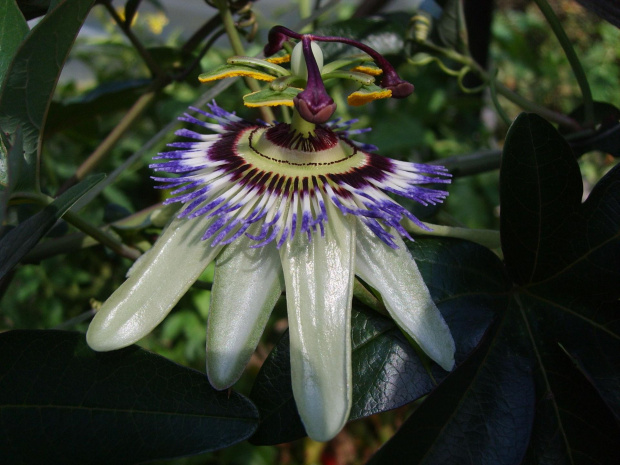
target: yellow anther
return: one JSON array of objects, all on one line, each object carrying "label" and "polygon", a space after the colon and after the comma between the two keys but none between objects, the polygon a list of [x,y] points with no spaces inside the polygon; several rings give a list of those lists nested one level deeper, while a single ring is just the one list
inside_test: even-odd
[{"label": "yellow anther", "polygon": [[269,82],[274,80],[275,77],[267,74],[251,70],[246,70],[232,69],[223,71],[217,74],[205,76],[204,75],[199,77],[200,82],[205,83],[214,81],[226,78],[242,76],[245,77],[250,77],[255,79]]},{"label": "yellow anther", "polygon": [[290,54],[285,54],[287,55],[267,58],[264,60],[271,63],[276,64],[286,63],[290,62],[291,56],[290,58]]},{"label": "yellow anther", "polygon": [[359,65],[355,67],[350,70],[353,71],[359,72],[373,76],[378,76],[382,74],[383,72],[381,68],[368,66],[360,65]]},{"label": "yellow anther", "polygon": [[361,106],[375,100],[386,98],[390,98],[392,95],[392,91],[388,89],[382,89],[384,90],[369,92],[357,91],[351,94],[347,97],[347,101],[349,105],[354,106]]}]

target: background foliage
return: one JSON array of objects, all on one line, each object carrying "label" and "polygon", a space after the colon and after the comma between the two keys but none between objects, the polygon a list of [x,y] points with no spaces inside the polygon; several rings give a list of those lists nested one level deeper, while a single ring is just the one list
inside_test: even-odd
[{"label": "background foliage", "polygon": [[[268,12],[266,4],[220,1],[203,4],[204,26],[188,31],[168,20],[172,15],[158,1],[0,0],[0,451],[3,463],[179,463],[258,464],[269,463],[474,464],[620,463],[620,284],[620,129],[620,63],[618,7],[612,0],[503,1],[498,3],[449,0],[405,4],[402,11],[384,12],[385,2],[300,1]],[[153,189],[147,164],[172,138],[177,118],[189,104],[199,106],[216,97],[220,105],[252,120],[262,115],[239,104],[246,83],[235,79],[205,89],[197,84],[197,74],[223,63],[230,54],[259,54],[267,31],[283,19],[324,34],[343,35],[364,41],[386,55],[417,88],[407,100],[378,102],[358,110],[338,101],[338,115],[374,127],[364,141],[378,146],[382,154],[411,161],[443,163],[455,174],[447,203],[431,210],[408,204],[418,216],[446,226],[408,245],[455,339],[457,368],[448,374],[417,352],[371,294],[358,294],[353,306],[354,420],[333,441],[323,444],[306,439],[291,393],[284,297],[276,307],[266,333],[243,378],[226,394],[212,390],[204,374],[205,329],[213,270],[209,268],[163,323],[137,346],[110,353],[93,353],[82,335],[99,304],[123,281],[126,270],[153,242],[174,211],[161,206],[162,192]],[[84,21],[99,26],[99,34],[84,34]],[[332,95],[345,95],[347,89],[331,88]],[[329,57],[343,51],[326,47]]]}]

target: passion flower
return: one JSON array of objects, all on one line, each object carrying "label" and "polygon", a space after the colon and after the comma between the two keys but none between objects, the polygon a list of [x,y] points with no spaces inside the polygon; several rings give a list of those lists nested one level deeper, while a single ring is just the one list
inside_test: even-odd
[{"label": "passion flower", "polygon": [[[454,341],[401,237],[412,239],[400,223],[406,218],[425,228],[423,223],[386,194],[395,194],[426,205],[441,202],[448,193],[425,185],[449,182],[449,175],[443,167],[392,160],[373,153],[376,147],[356,142],[350,137],[363,131],[350,129],[355,121],[322,123],[325,114],[333,111],[333,100],[327,96],[312,47],[315,36],[299,36],[307,71],[303,91],[296,92],[292,123],[248,122],[212,103],[207,111],[195,109],[180,119],[198,127],[200,131],[183,129],[175,133],[191,141],[171,143],[172,150],[158,155],[152,170],[178,177],[153,177],[173,194],[166,202],[182,204],[180,212],[152,247],[131,269],[128,278],[100,308],[88,329],[87,340],[92,349],[103,351],[118,349],[138,341],[160,323],[213,259],[216,264],[207,331],[207,374],[213,387],[225,390],[238,380],[256,347],[278,297],[286,290],[290,339],[292,382],[295,401],[308,435],[317,440],[328,440],[338,433],[348,419],[352,401],[351,344],[351,306],[355,274],[380,293],[391,316],[431,359],[448,371],[454,367]],[[272,35],[275,49],[284,33],[280,28]],[[403,89],[397,75],[387,83]]]}]

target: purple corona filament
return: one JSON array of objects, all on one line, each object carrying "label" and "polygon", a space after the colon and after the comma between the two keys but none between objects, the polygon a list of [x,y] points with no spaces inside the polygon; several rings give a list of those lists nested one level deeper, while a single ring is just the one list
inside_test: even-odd
[{"label": "purple corona filament", "polygon": [[[332,202],[342,214],[355,216],[391,248],[397,248],[390,229],[407,238],[411,238],[400,223],[405,217],[424,230],[429,228],[385,193],[391,193],[413,200],[424,205],[441,203],[448,193],[422,185],[450,183],[450,176],[443,167],[392,160],[373,153],[374,147],[352,141],[348,136],[365,131],[350,129],[355,120],[344,122],[333,121],[316,127],[313,133],[303,137],[287,124],[279,123],[272,126],[245,121],[213,104],[209,105],[210,112],[196,110],[202,114],[216,120],[219,124],[205,123],[188,114],[180,119],[213,130],[216,134],[205,134],[183,129],[176,134],[195,141],[173,143],[174,150],[160,154],[156,158],[165,161],[152,164],[154,171],[181,175],[176,178],[154,176],[155,180],[165,184],[160,188],[173,188],[172,195],[165,203],[181,203],[185,205],[178,217],[204,217],[210,221],[202,240],[212,239],[212,245],[229,244],[244,235],[256,243],[250,247],[261,247],[273,241],[279,249],[290,238],[300,233],[311,237],[314,232],[324,235],[324,226],[328,219],[325,205]],[[278,158],[278,153],[289,153],[306,156],[289,160]],[[330,152],[332,157],[327,163],[320,160]],[[299,173],[292,172],[291,167],[298,167]]]}]

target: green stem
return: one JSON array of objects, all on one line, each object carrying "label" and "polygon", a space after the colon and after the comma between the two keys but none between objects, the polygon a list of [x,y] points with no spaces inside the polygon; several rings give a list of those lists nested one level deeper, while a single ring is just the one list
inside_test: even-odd
[{"label": "green stem", "polygon": [[131,25],[126,23],[118,14],[110,1],[105,1],[104,4],[109,13],[130,41],[142,58],[152,74],[154,76],[158,78],[162,78],[166,75],[163,70],[134,34],[131,30]]},{"label": "green stem", "polygon": [[403,225],[407,230],[415,234],[420,235],[443,237],[448,237],[464,239],[477,243],[491,249],[497,249],[501,248],[500,236],[499,231],[492,230],[476,229],[439,225],[428,223],[423,223],[433,230],[429,231],[419,227],[409,220],[405,218]]},{"label": "green stem", "polygon": [[63,215],[63,219],[75,227],[96,240],[106,246],[119,255],[135,261],[143,254],[140,251],[124,244],[119,240],[105,231],[92,225],[73,212],[69,211]]},{"label": "green stem", "polygon": [[300,18],[303,19],[310,17],[312,13],[312,6],[310,0],[298,0],[299,2],[299,8]]},{"label": "green stem", "polygon": [[87,159],[79,166],[74,175],[63,184],[58,193],[59,194],[63,192],[77,182],[81,180],[94,169],[97,165],[109,152],[131,126],[142,114],[153,100],[155,96],[155,92],[148,92],[139,98],[123,117],[120,121]]},{"label": "green stem", "polygon": [[[548,120],[569,127],[574,131],[583,129],[577,121],[570,117],[561,113],[551,110],[527,99],[511,90],[500,82],[496,82],[495,86],[497,94],[501,95],[511,101],[525,110],[536,113]],[[429,42],[424,42],[423,45],[429,50],[442,55],[449,59],[468,67],[485,82],[488,84],[493,77],[471,58],[454,51],[441,47]]]},{"label": "green stem", "polygon": [[440,159],[430,163],[441,165],[447,168],[453,177],[463,177],[495,170],[500,168],[502,150],[488,149],[490,150],[483,150],[471,153],[457,155]]},{"label": "green stem", "polygon": [[592,93],[585,72],[577,55],[566,33],[554,11],[546,0],[535,0],[535,2],[545,17],[563,49],[572,69],[581,91],[585,110],[585,126],[591,126],[594,122],[594,110]]},{"label": "green stem", "polygon": [[497,78],[496,80],[497,73],[493,71],[492,76],[489,82],[490,91],[490,95],[493,103],[500,117],[504,122],[508,126],[510,126],[512,122],[511,118],[507,115],[498,99],[497,86]]},{"label": "green stem", "polygon": [[63,254],[70,254],[75,253],[85,248],[94,246],[99,244],[96,240],[88,236],[81,232],[65,235],[59,238],[51,239],[39,242],[22,260],[23,263],[38,263],[42,260]]},{"label": "green stem", "polygon": [[[245,56],[245,51],[235,24],[234,19],[230,10],[227,0],[218,0],[216,3],[221,16],[223,25],[228,36],[234,53],[241,56]],[[261,107],[260,109],[262,117],[265,121],[270,122],[275,120],[275,116],[269,107]],[[245,79],[246,83],[252,92],[256,92],[261,90],[259,84],[253,78],[246,77]]]},{"label": "green stem", "polygon": [[362,303],[370,308],[379,312],[385,315],[388,315],[387,309],[383,303],[369,290],[361,283],[357,277],[355,277],[354,282],[353,295]]},{"label": "green stem", "polygon": [[524,109],[538,114],[548,120],[569,127],[575,131],[583,129],[577,121],[570,117],[537,104],[527,99],[508,88],[500,82],[496,82],[496,89],[498,94],[501,95],[514,103]]},{"label": "green stem", "polygon": [[[71,224],[75,227],[96,240],[100,243],[108,247],[119,255],[135,261],[141,254],[141,252],[124,244],[119,240],[107,232],[94,226],[71,211],[66,211],[62,217],[66,222]],[[51,204],[54,199],[42,194],[36,194],[25,192],[18,192],[11,196],[12,201],[21,201],[25,200],[36,203],[43,206],[47,206]]]}]

